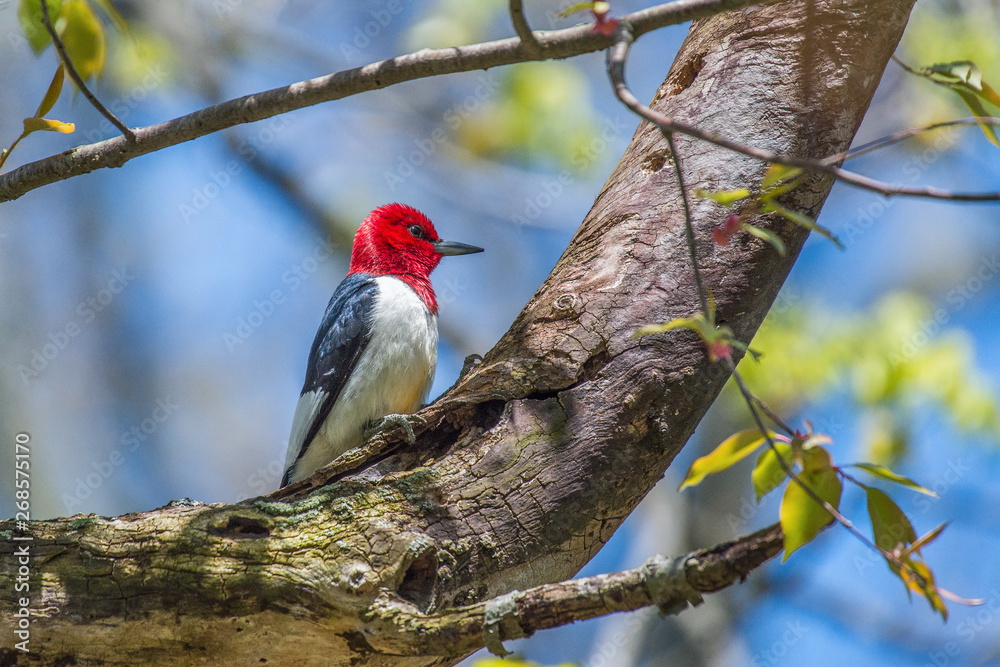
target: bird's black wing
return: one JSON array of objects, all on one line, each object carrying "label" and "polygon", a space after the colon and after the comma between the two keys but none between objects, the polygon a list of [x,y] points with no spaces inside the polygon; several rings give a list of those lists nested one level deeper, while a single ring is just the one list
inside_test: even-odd
[{"label": "bird's black wing", "polygon": [[336,289],[330,301],[310,352],[305,381],[295,413],[286,457],[285,470],[281,485],[285,486],[293,472],[294,466],[303,455],[321,427],[352,373],[371,338],[371,321],[378,290],[374,277],[368,274],[356,273],[348,276]]}]

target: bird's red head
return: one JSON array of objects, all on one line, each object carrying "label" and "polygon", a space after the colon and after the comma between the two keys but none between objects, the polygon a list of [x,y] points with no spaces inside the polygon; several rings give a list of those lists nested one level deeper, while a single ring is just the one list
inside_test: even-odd
[{"label": "bird's red head", "polygon": [[437,305],[429,277],[440,261],[442,256],[482,252],[481,248],[460,243],[444,241],[439,238],[432,222],[423,213],[405,204],[394,203],[384,205],[371,212],[361,225],[354,239],[349,273],[368,273],[376,276],[393,275],[407,282],[424,301],[432,312],[437,313]]},{"label": "bird's red head", "polygon": [[350,273],[362,272],[377,275],[414,275],[427,278],[440,261],[442,255],[436,251],[432,242],[439,240],[432,222],[421,212],[405,204],[391,203],[380,207],[371,212],[361,225],[354,239],[350,269]]}]

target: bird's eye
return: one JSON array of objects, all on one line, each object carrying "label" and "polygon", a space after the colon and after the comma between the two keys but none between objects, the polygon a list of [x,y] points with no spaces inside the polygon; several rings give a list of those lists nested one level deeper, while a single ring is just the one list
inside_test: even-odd
[{"label": "bird's eye", "polygon": [[418,225],[411,225],[409,228],[409,233],[416,238],[424,238],[424,232],[422,228]]}]

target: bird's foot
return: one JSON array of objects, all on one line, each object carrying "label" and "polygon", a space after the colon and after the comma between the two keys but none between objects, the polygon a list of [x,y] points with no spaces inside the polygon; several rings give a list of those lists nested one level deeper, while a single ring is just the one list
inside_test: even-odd
[{"label": "bird's foot", "polygon": [[382,434],[387,434],[392,428],[398,426],[406,430],[408,444],[413,444],[416,439],[411,420],[415,422],[424,423],[424,419],[417,415],[390,414],[385,416],[365,432],[365,440],[368,440],[377,435]]}]

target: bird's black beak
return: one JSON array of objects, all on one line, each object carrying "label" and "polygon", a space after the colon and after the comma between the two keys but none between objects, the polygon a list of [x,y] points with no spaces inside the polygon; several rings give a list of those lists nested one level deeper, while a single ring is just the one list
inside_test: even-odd
[{"label": "bird's black beak", "polygon": [[484,252],[483,248],[463,243],[443,240],[432,241],[432,245],[439,254],[443,256],[463,255]]}]

